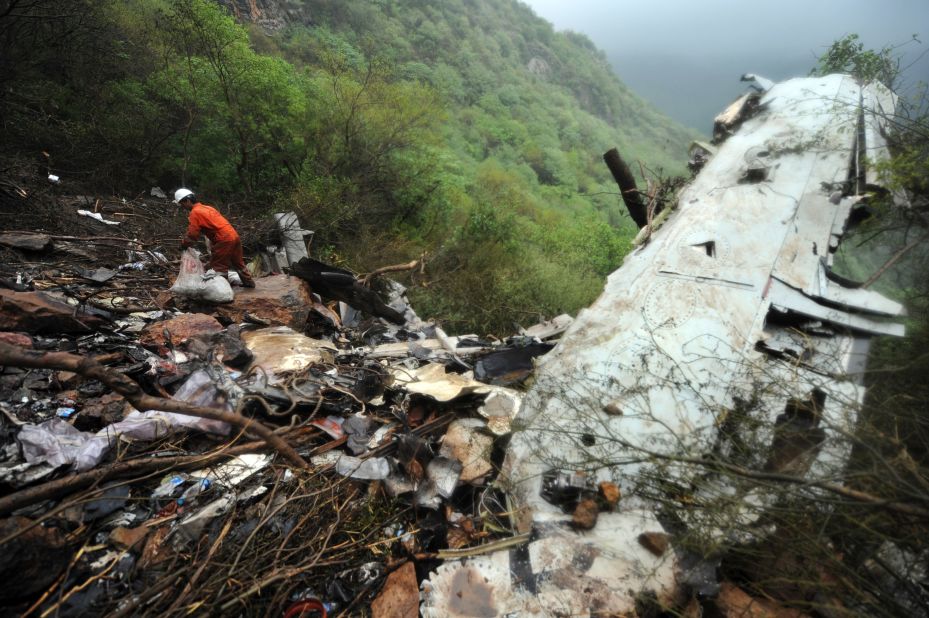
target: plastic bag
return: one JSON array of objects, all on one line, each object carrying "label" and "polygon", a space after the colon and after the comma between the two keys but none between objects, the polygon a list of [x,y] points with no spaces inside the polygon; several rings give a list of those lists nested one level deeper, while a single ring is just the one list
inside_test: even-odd
[{"label": "plastic bag", "polygon": [[179,275],[170,290],[177,295],[214,303],[221,303],[230,302],[235,298],[228,280],[211,270],[205,272],[199,258],[199,254],[195,249],[189,248],[182,255]]},{"label": "plastic bag", "polygon": [[204,273],[203,267],[199,259],[199,254],[195,249],[189,248],[182,253],[179,274],[171,288],[171,291],[179,295],[186,296],[194,296],[199,294],[200,282]]},{"label": "plastic bag", "polygon": [[[177,413],[150,410],[143,413],[133,409],[125,418],[94,433],[80,431],[62,419],[54,418],[39,425],[25,424],[17,437],[22,447],[24,459],[30,463],[47,463],[54,467],[71,464],[76,471],[85,471],[94,468],[120,439],[150,441],[170,434],[181,429],[194,429],[219,435],[228,435],[231,427],[225,422]],[[208,374],[203,369],[193,372],[172,398],[199,406],[220,407],[230,411],[233,407],[228,403],[221,403],[221,397]]]},{"label": "plastic bag", "polygon": [[234,298],[234,294],[231,286],[228,280],[224,277],[212,270],[208,270],[202,277],[200,298],[211,303],[221,303],[232,302]]}]

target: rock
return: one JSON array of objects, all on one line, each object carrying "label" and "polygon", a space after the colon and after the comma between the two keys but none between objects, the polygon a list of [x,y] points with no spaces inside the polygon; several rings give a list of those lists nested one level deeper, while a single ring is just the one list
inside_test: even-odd
[{"label": "rock", "polygon": [[66,388],[74,386],[80,382],[82,378],[79,374],[68,371],[58,371],[56,374],[56,379],[61,386]]},{"label": "rock", "polygon": [[419,588],[413,563],[407,562],[388,576],[383,588],[371,606],[373,618],[417,618],[419,614]]},{"label": "rock", "polygon": [[[21,386],[27,373],[23,369],[12,367],[4,367],[0,376],[0,392],[7,393],[13,393],[22,387]],[[15,394],[11,394],[9,401],[16,401]]]},{"label": "rock", "polygon": [[163,525],[148,536],[139,561],[139,569],[143,570],[151,566],[156,565],[168,559],[175,553],[169,543],[165,542],[168,535],[171,530],[169,525]]},{"label": "rock", "polygon": [[656,556],[660,557],[666,552],[669,546],[669,536],[663,532],[643,532],[638,537],[639,544]]},{"label": "rock", "polygon": [[550,73],[550,66],[545,60],[537,56],[533,56],[526,65],[527,70],[534,75],[545,77]]},{"label": "rock", "polygon": [[232,367],[243,367],[252,361],[253,355],[240,338],[237,325],[230,325],[225,331],[203,335],[199,335],[189,340],[187,344],[188,351],[202,359],[208,358],[211,354],[214,359]]},{"label": "rock", "polygon": [[50,247],[52,240],[51,236],[45,234],[31,233],[6,232],[0,234],[0,245],[30,251],[41,251]]},{"label": "rock", "polygon": [[584,530],[589,530],[594,528],[597,522],[599,511],[599,507],[596,500],[591,498],[585,498],[579,502],[573,514],[572,521],[572,525],[575,529]]},{"label": "rock", "polygon": [[24,380],[23,385],[24,388],[34,391],[47,391],[52,388],[50,372],[47,370],[40,370],[42,369],[29,372]]},{"label": "rock", "polygon": [[82,431],[97,431],[123,419],[126,406],[123,396],[112,393],[108,393],[96,398],[86,400],[73,423],[74,427]]},{"label": "rock", "polygon": [[479,482],[494,470],[490,459],[493,443],[493,437],[481,432],[485,425],[480,419],[467,419],[458,419],[451,423],[445,435],[440,451],[441,455],[458,461],[462,466],[460,481],[467,483],[474,483]]},{"label": "rock", "polygon": [[621,497],[621,492],[618,486],[612,482],[604,481],[598,485],[599,494],[609,506],[611,509],[615,508]]},{"label": "rock", "polygon": [[211,316],[200,313],[187,313],[168,320],[153,323],[145,327],[140,334],[139,341],[141,345],[157,349],[162,356],[167,353],[164,331],[168,331],[172,346],[178,347],[192,337],[203,335],[209,335],[222,331],[223,327],[216,319]]},{"label": "rock", "polygon": [[176,306],[174,295],[168,290],[161,290],[155,295],[154,304],[162,310],[174,309]]},{"label": "rock", "polygon": [[56,334],[78,332],[88,332],[107,323],[101,316],[81,311],[42,292],[18,292],[7,290],[0,290],[0,331],[23,331],[33,334]]},{"label": "rock", "polygon": [[151,527],[141,526],[134,528],[127,528],[122,526],[118,526],[112,530],[109,536],[110,542],[117,548],[123,550],[128,549],[132,549],[140,545],[146,538],[151,531]]},{"label": "rock", "polygon": [[623,416],[623,411],[619,404],[615,402],[610,402],[603,407],[603,411],[607,414],[611,416]]},{"label": "rock", "polygon": [[79,267],[74,267],[75,273],[84,278],[99,284],[105,283],[114,277],[118,273],[115,270],[102,267],[99,267],[95,269],[86,269]]},{"label": "rock", "polygon": [[0,342],[25,348],[33,348],[33,341],[29,336],[21,333],[5,332],[0,332]]},{"label": "rock", "polygon": [[215,316],[231,322],[239,323],[247,321],[246,314],[256,317],[269,325],[280,325],[287,326],[299,332],[303,331],[314,302],[309,285],[299,278],[286,275],[273,275],[255,280],[256,288],[236,288],[234,301],[215,308]]}]

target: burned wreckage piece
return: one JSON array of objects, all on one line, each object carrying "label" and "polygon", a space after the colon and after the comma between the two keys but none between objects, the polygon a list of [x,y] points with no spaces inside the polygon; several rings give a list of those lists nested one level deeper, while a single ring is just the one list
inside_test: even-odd
[{"label": "burned wreckage piece", "polygon": [[[834,255],[852,212],[875,181],[872,169],[859,169],[865,151],[869,164],[889,157],[881,127],[894,108],[895,95],[877,84],[860,85],[848,75],[791,79],[753,96],[758,102],[685,190],[661,229],[652,231],[609,278],[600,299],[580,314],[553,351],[539,360],[534,383],[523,402],[500,476],[517,508],[517,531],[533,534],[517,583],[496,615],[518,610],[535,615],[632,614],[644,593],[666,608],[687,598],[691,556],[667,543],[668,534],[698,526],[719,544],[751,537],[753,523],[771,497],[761,485],[726,478],[699,464],[711,456],[744,468],[826,480],[848,460],[850,446],[844,438],[853,429],[864,389],[860,379],[870,336],[903,334],[901,306],[871,291],[847,286],[830,272]],[[623,496],[616,507],[588,517],[598,483],[614,483]],[[687,504],[708,504],[721,497],[738,506],[712,516]],[[754,449],[735,449],[727,438],[737,431],[753,431]],[[525,605],[521,585],[532,590],[537,603]],[[487,564],[509,563],[512,554],[486,560]],[[481,570],[481,563],[461,562],[460,569]],[[441,581],[456,581],[447,563]],[[438,615],[431,592],[427,615]]]},{"label": "burned wreckage piece", "polygon": [[341,301],[373,315],[386,319],[395,324],[401,325],[405,323],[404,314],[385,304],[375,292],[363,286],[351,272],[324,263],[305,256],[297,262],[291,264],[288,272],[308,282],[314,290],[318,291],[323,296]]},{"label": "burned wreckage piece", "polygon": [[[100,212],[132,217],[102,245],[87,241],[78,260],[62,262],[56,252],[61,235],[38,256],[43,239],[8,238],[0,273],[0,324],[0,577],[0,607],[9,615],[187,615],[192,612],[297,615],[302,612],[356,615],[370,604],[375,616],[418,611],[417,567],[441,560],[441,552],[486,551],[513,540],[504,495],[493,485],[523,392],[510,387],[528,379],[533,363],[574,320],[565,314],[528,328],[503,341],[448,335],[435,323],[421,320],[409,305],[403,286],[380,275],[409,269],[423,260],[376,269],[359,281],[351,272],[308,259],[296,216],[281,216],[284,251],[270,248],[274,264],[299,276],[259,271],[264,260],[253,260],[255,288],[235,291],[232,302],[215,304],[166,290],[178,264],[167,259],[138,260],[137,247],[160,247],[159,227],[149,223],[165,209],[157,201],[105,198]],[[39,205],[36,227],[73,197],[49,194]]]}]

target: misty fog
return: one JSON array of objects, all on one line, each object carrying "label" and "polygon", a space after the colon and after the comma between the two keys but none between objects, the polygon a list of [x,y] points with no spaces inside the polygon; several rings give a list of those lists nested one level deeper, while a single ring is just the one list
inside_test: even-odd
[{"label": "misty fog", "polygon": [[[776,80],[807,74],[830,43],[847,34],[858,33],[865,45],[871,48],[902,44],[899,50],[905,70],[904,94],[920,81],[929,81],[929,2],[925,0],[791,0],[745,3],[732,0],[704,0],[700,2],[665,0],[637,3],[600,0],[523,0],[541,17],[553,23],[557,30],[573,30],[585,34],[605,53],[622,81],[680,123],[709,133],[714,115],[746,88],[738,77],[749,71]],[[921,42],[909,42],[915,33]]]}]

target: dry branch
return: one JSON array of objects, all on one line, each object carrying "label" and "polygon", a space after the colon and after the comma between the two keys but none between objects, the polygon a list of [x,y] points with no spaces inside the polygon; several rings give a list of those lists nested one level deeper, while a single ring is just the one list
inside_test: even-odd
[{"label": "dry branch", "polygon": [[[145,243],[133,238],[129,238],[117,236],[79,236],[63,235],[47,234],[47,236],[54,240],[77,241],[112,241],[125,242],[143,246],[150,246],[157,243]],[[32,230],[5,230],[6,233],[33,234],[43,234]]]},{"label": "dry branch", "polygon": [[37,485],[0,498],[0,516],[38,502],[56,498],[107,480],[160,470],[179,470],[202,467],[213,463],[221,459],[256,450],[263,446],[263,442],[254,442],[218,452],[200,455],[136,459],[114,463]]},{"label": "dry branch", "polygon": [[905,502],[887,499],[839,484],[781,473],[756,471],[715,459],[668,455],[648,450],[620,439],[619,443],[626,447],[637,450],[651,458],[680,463],[690,464],[752,480],[799,486],[814,487],[848,499],[855,503],[882,508],[902,515],[929,520],[929,509]]},{"label": "dry branch", "polygon": [[928,238],[924,236],[903,247],[892,256],[874,273],[859,287],[864,288],[868,288],[876,281],[889,269],[907,253],[911,250],[925,241]]},{"label": "dry branch", "polygon": [[184,414],[221,421],[257,435],[295,466],[305,468],[310,467],[291,446],[279,436],[260,423],[236,413],[216,408],[192,405],[185,402],[149,395],[132,379],[116,371],[103,366],[93,359],[63,352],[43,352],[24,349],[0,342],[0,366],[12,366],[70,371],[99,381],[123,396],[139,411],[154,410]]},{"label": "dry branch", "polygon": [[424,265],[425,257],[425,253],[420,259],[409,262],[408,263],[385,266],[374,270],[364,276],[361,281],[362,285],[367,285],[371,279],[379,275],[390,272],[397,272],[413,270],[422,265]]}]

